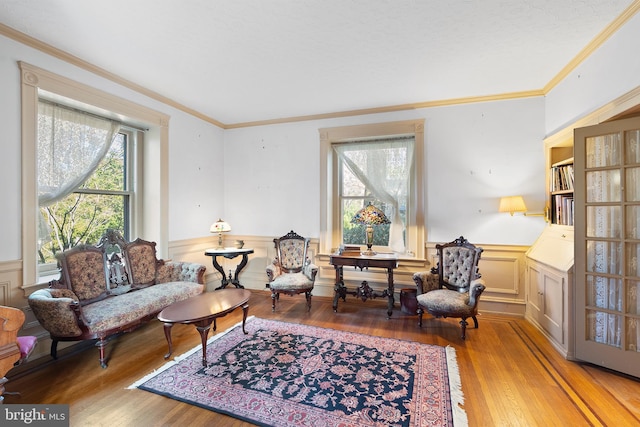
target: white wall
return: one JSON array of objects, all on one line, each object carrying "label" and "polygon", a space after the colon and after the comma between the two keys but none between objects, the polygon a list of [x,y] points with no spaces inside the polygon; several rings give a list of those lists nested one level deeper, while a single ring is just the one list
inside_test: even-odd
[{"label": "white wall", "polygon": [[167,114],[171,116],[169,127],[169,240],[192,238],[208,234],[209,227],[216,217],[223,214],[223,189],[214,184],[223,182],[224,172],[221,159],[224,151],[222,130],[206,122],[64,62],[0,35],[0,106],[2,162],[0,169],[0,198],[3,202],[3,207],[0,211],[0,261],[21,260],[21,216],[21,151],[20,74],[17,61],[22,61]]},{"label": "white wall", "polygon": [[640,39],[640,15],[635,15],[629,21],[598,49],[574,70],[551,91],[546,96],[546,134],[550,135],[626,93],[640,85],[640,57],[637,53]]},{"label": "white wall", "polygon": [[225,180],[223,130],[214,126],[209,125],[194,117],[174,114],[170,123],[169,169],[169,240],[178,240],[209,235],[209,226],[224,214],[224,184]]},{"label": "white wall", "polygon": [[319,128],[367,123],[425,118],[425,155],[426,177],[425,198],[427,205],[427,239],[431,241],[449,241],[462,235],[477,243],[511,244],[532,244],[546,224],[540,217],[511,216],[497,213],[500,196],[522,194],[531,211],[543,211],[545,198],[544,155],[542,143],[544,131],[544,98],[533,98],[442,107],[364,116],[230,130],[225,132],[225,162],[226,166],[225,219],[232,224],[233,232],[244,235],[279,236],[292,229],[311,237],[319,237]]}]

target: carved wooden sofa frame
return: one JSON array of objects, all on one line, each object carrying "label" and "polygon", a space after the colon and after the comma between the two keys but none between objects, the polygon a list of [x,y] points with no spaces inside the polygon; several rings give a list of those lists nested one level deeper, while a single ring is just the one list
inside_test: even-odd
[{"label": "carved wooden sofa frame", "polygon": [[99,349],[101,367],[106,368],[105,346],[109,340],[117,335],[135,330],[146,322],[155,318],[162,309],[173,303],[203,293],[205,266],[196,263],[165,261],[156,258],[156,243],[138,239],[129,243],[116,230],[108,230],[96,246],[82,244],[56,255],[61,274],[58,280],[51,281],[48,289],[41,289],[31,294],[28,301],[37,319],[51,335],[51,356],[56,360],[58,341],[97,340],[96,345]]}]

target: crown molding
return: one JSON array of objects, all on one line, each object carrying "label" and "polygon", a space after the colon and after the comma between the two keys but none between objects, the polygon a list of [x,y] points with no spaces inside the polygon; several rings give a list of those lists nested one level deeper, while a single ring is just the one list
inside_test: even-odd
[{"label": "crown molding", "polygon": [[0,34],[5,36],[30,47],[83,69],[101,77],[153,99],[220,127],[224,128],[224,124],[195,110],[178,103],[173,100],[130,81],[57,48],[0,23]]},{"label": "crown molding", "polygon": [[547,84],[543,89],[545,95],[548,93],[564,79],[580,64],[590,56],[606,41],[634,16],[640,9],[640,0],[636,0],[603,30],[584,48],[553,78]]},{"label": "crown molding", "polygon": [[97,75],[205,121],[223,129],[232,129],[298,122],[402,111],[445,106],[533,97],[544,96],[559,84],[572,71],[633,17],[640,9],[640,0],[635,0],[627,9],[602,31],[583,49],[555,76],[541,89],[492,95],[456,98],[390,106],[299,116],[226,124],[164,96],[112,73],[59,49],[0,23],[0,34]]}]

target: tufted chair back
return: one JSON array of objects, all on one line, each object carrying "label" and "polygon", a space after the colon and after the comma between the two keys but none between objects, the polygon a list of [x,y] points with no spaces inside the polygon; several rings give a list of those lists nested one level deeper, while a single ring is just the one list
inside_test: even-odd
[{"label": "tufted chair back", "polygon": [[449,243],[435,245],[438,252],[439,261],[437,267],[433,268],[431,273],[438,274],[440,285],[449,289],[461,292],[467,292],[470,288],[472,281],[481,277],[478,269],[478,265],[483,249],[468,242],[463,236]]},{"label": "tufted chair back", "polygon": [[273,241],[276,247],[279,264],[283,272],[288,273],[297,273],[302,271],[307,260],[308,239],[305,238],[292,231],[283,236]]},{"label": "tufted chair back", "polygon": [[306,297],[308,311],[310,310],[312,297],[311,293],[313,289],[318,267],[312,263],[308,257],[309,239],[299,235],[292,230],[284,236],[274,239],[274,243],[276,251],[276,256],[273,262],[267,266],[266,271],[269,281],[267,285],[271,290],[272,306],[274,312],[276,308],[276,303],[281,293],[292,295],[304,293]]}]

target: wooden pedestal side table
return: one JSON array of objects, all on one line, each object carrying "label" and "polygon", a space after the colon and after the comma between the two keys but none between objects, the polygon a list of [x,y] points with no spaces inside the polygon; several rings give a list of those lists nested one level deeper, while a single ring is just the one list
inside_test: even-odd
[{"label": "wooden pedestal side table", "polygon": [[194,325],[201,336],[202,348],[202,360],[203,366],[207,366],[206,351],[207,337],[213,322],[213,330],[216,331],[216,319],[224,316],[242,306],[243,312],[242,330],[246,335],[245,324],[249,305],[247,305],[252,292],[244,289],[224,289],[219,291],[207,292],[170,305],[161,311],[158,315],[158,319],[164,323],[164,331],[168,346],[168,352],[163,358],[168,359],[172,353],[171,327],[177,323]]},{"label": "wooden pedestal side table", "polygon": [[[337,312],[338,299],[342,298],[346,302],[346,294],[350,294],[359,297],[365,302],[368,298],[384,297],[388,297],[388,303],[387,318],[391,317],[393,311],[394,301],[394,293],[393,270],[398,266],[398,260],[394,255],[384,254],[378,254],[371,256],[367,256],[359,255],[355,256],[349,255],[338,255],[332,254],[330,257],[330,264],[334,266],[336,273],[336,281],[334,289],[335,293],[333,303],[334,312]],[[372,289],[369,285],[367,281],[363,281],[361,285],[355,290],[348,290],[344,284],[343,271],[343,266],[352,266],[361,271],[370,267],[375,268],[387,269],[388,288],[381,292]]]},{"label": "wooden pedestal side table", "polygon": [[[248,261],[248,255],[254,252],[254,250],[250,248],[223,248],[219,249],[207,249],[204,254],[212,257],[213,265],[216,270],[221,273],[222,277],[221,282],[221,286],[215,289],[223,289],[227,287],[230,282],[233,285],[237,288],[244,288],[240,283],[238,278],[241,271],[246,265]],[[242,256],[242,260],[237,266],[234,275],[230,270],[228,277],[226,275],[222,266],[218,262],[217,258],[221,256],[228,259],[232,259],[238,256]]]}]

